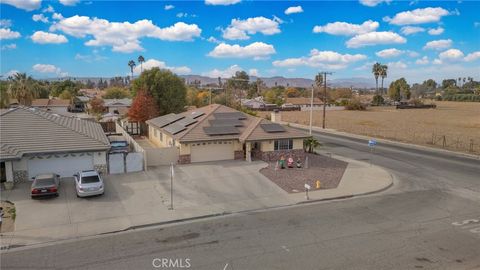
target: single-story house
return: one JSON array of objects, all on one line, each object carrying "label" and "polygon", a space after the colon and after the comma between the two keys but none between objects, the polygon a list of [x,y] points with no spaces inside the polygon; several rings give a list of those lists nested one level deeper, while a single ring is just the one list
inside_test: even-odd
[{"label": "single-story house", "polygon": [[121,115],[125,115],[128,111],[128,110],[131,106],[132,102],[132,99],[128,98],[123,98],[125,99],[104,99],[104,106],[108,111],[109,113],[113,113]]},{"label": "single-story house", "polygon": [[178,163],[184,164],[188,163],[223,160],[244,159],[248,161],[255,159],[267,161],[277,161],[284,155],[286,159],[290,154],[295,158],[303,158],[305,154],[303,148],[303,140],[309,136],[304,132],[285,126],[273,123],[265,119],[249,115],[229,107],[217,104],[207,106],[177,114],[170,114],[147,120],[149,130],[148,137],[151,142],[160,147],[176,147],[179,152]]},{"label": "single-story house", "polygon": [[[296,98],[286,98],[285,104],[291,104],[294,106],[300,106],[302,110],[303,109],[306,108],[310,108],[311,104],[311,98],[300,97]],[[318,107],[323,106],[323,102],[318,98],[313,98],[313,107]]]},{"label": "single-story house", "polygon": [[264,101],[262,96],[251,99],[242,99],[241,102],[242,106],[252,109],[261,109],[266,107],[266,103]]},{"label": "single-story house", "polygon": [[99,123],[83,120],[78,118],[59,115],[34,108],[19,106],[19,107],[5,111],[0,116],[0,164],[6,173],[6,181],[23,181],[31,178],[38,174],[47,173],[56,173],[63,177],[70,176],[81,170],[95,169],[107,173],[107,153],[110,148],[110,144]]},{"label": "single-story house", "polygon": [[40,109],[48,111],[54,113],[67,113],[70,106],[70,100],[56,99],[36,99],[32,101],[31,107]]}]

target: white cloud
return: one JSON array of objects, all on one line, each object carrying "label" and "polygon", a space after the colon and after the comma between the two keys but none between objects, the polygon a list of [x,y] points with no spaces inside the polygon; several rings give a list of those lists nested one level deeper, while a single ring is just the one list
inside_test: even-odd
[{"label": "white cloud", "polygon": [[234,76],[237,71],[242,71],[242,69],[240,66],[236,65],[233,65],[224,70],[214,69],[210,71],[202,73],[203,76],[206,76],[214,78],[219,78],[217,77],[225,78],[229,78],[233,76]]},{"label": "white cloud", "polygon": [[170,70],[175,73],[180,74],[186,74],[191,73],[191,69],[190,68],[186,66],[174,67],[167,66],[167,65],[164,61],[160,61],[155,59],[150,59],[146,61],[141,65],[138,65],[134,67],[134,74],[140,74],[142,67],[144,71],[145,70],[148,70],[157,67],[162,69],[166,69]]},{"label": "white cloud", "polygon": [[386,44],[401,44],[406,43],[407,40],[403,37],[393,32],[371,32],[368,33],[357,35],[352,38],[346,42],[347,48],[357,48],[367,46]]},{"label": "white cloud", "polygon": [[42,11],[42,12],[47,13],[53,13],[55,12],[54,8],[50,5],[48,5],[46,9],[45,7]]},{"label": "white cloud", "polygon": [[390,69],[405,69],[407,68],[407,64],[405,64],[405,63],[401,61],[396,61],[398,62],[391,62],[387,63],[387,65],[389,68]]},{"label": "white cloud", "polygon": [[195,24],[187,24],[183,22],[178,22],[169,27],[161,28],[153,24],[151,20],[140,20],[134,23],[126,22],[109,22],[108,20],[75,15],[71,17],[62,19],[51,26],[49,31],[61,31],[69,35],[80,38],[93,35],[93,39],[87,41],[84,45],[91,46],[111,46],[113,51],[127,53],[135,51],[143,51],[139,39],[143,37],[147,37],[170,41],[191,41],[195,38],[200,36],[202,30]]},{"label": "white cloud", "polygon": [[404,51],[411,57],[418,57],[420,54],[415,51],[406,50],[408,51]]},{"label": "white cloud", "polygon": [[461,51],[457,49],[450,49],[441,53],[440,53],[438,57],[439,57],[440,63],[447,62],[454,62],[458,61],[463,60],[464,56],[464,53]]},{"label": "white cloud", "polygon": [[54,13],[52,16],[52,19],[59,20],[61,20],[65,18],[61,15],[63,14],[58,13]]},{"label": "white cloud", "polygon": [[379,27],[379,23],[375,21],[369,20],[359,24],[353,24],[345,22],[339,22],[329,23],[324,26],[316,26],[312,29],[314,33],[319,33],[323,32],[334,35],[340,35],[351,36],[375,31]]},{"label": "white cloud", "polygon": [[389,48],[391,49],[386,49],[376,52],[376,54],[378,57],[387,58],[391,58],[399,56],[404,53],[404,51],[396,49],[397,48]]},{"label": "white cloud", "polygon": [[8,28],[0,28],[0,40],[11,39],[15,39],[21,37],[20,33],[15,31],[12,31]]},{"label": "white cloud", "polygon": [[279,24],[282,22],[277,18],[270,19],[263,17],[255,17],[253,18],[249,18],[245,20],[236,19],[232,19],[230,24],[227,28],[223,30],[223,38],[231,40],[236,40],[238,39],[243,40],[251,38],[247,35],[252,35],[257,33],[261,33],[265,35],[271,35],[275,34],[280,33]]},{"label": "white cloud", "polygon": [[2,45],[1,47],[1,50],[9,50],[16,49],[16,44],[13,43],[11,44]]},{"label": "white cloud", "polygon": [[261,42],[255,42],[243,47],[237,44],[233,45],[222,43],[216,46],[208,55],[212,57],[219,58],[254,58],[255,60],[267,58],[271,55],[277,53],[272,45]]},{"label": "white cloud", "polygon": [[417,59],[415,63],[419,65],[424,65],[429,64],[429,60],[427,56],[423,56],[421,59]]},{"label": "white cloud", "polygon": [[54,74],[64,77],[68,74],[66,72],[62,72],[62,70],[54,65],[48,64],[36,64],[32,67],[34,71],[41,73],[47,73]]},{"label": "white cloud", "polygon": [[469,62],[474,61],[480,59],[480,51],[476,51],[476,52],[471,53],[467,55],[464,59],[465,61]]},{"label": "white cloud", "polygon": [[211,36],[206,40],[209,42],[218,44],[221,43],[219,40],[212,36]]},{"label": "white cloud", "polygon": [[36,31],[31,37],[31,38],[34,43],[43,44],[57,44],[66,43],[69,41],[68,40],[65,36],[57,34],[40,31]]},{"label": "white cloud", "polygon": [[421,32],[424,32],[425,30],[424,28],[415,26],[403,26],[400,31],[405,35],[409,35]]},{"label": "white cloud", "polygon": [[99,52],[95,50],[94,51],[92,55],[83,55],[78,53],[76,54],[74,59],[77,60],[83,61],[89,63],[95,62],[96,61],[100,61],[108,59],[108,58],[97,53]]},{"label": "white cloud", "polygon": [[48,18],[43,15],[45,14],[35,14],[32,16],[32,20],[36,22],[40,21],[44,23],[48,23],[49,22]]},{"label": "white cloud", "polygon": [[4,28],[8,28],[12,26],[12,21],[9,19],[0,19],[0,27]]},{"label": "white cloud", "polygon": [[436,40],[425,43],[427,44],[422,48],[425,50],[430,49],[437,50],[441,50],[445,49],[450,48],[452,44],[452,40],[450,39],[444,39],[440,40]]},{"label": "white cloud", "polygon": [[301,13],[303,12],[303,8],[300,6],[293,6],[288,8],[283,12],[287,15],[288,15],[296,13]]},{"label": "white cloud", "polygon": [[210,5],[222,5],[226,6],[229,5],[233,5],[241,2],[241,0],[205,0],[205,4]]},{"label": "white cloud", "polygon": [[27,10],[25,11],[30,11],[38,9],[41,7],[42,0],[2,0],[1,3],[4,4],[8,4],[20,9]]},{"label": "white cloud", "polygon": [[436,22],[440,21],[443,16],[449,15],[448,11],[440,7],[433,8],[429,7],[427,8],[421,8],[410,11],[406,11],[402,12],[396,14],[393,18],[386,17],[383,19],[391,24],[399,25],[420,24]]},{"label": "white cloud", "polygon": [[248,74],[250,75],[248,76],[253,76],[258,77],[259,75],[258,69],[249,69]]},{"label": "white cloud", "polygon": [[59,0],[60,3],[66,6],[74,6],[79,2],[81,1],[79,0]]},{"label": "white cloud", "polygon": [[359,0],[359,3],[365,6],[372,7],[374,7],[383,2],[388,3],[392,2],[390,1],[392,0]]},{"label": "white cloud", "polygon": [[164,10],[170,10],[175,8],[175,6],[173,5],[165,5],[164,8]]},{"label": "white cloud", "polygon": [[433,35],[439,35],[443,33],[444,32],[444,28],[440,27],[439,27],[435,29],[433,28],[428,31],[428,34]]},{"label": "white cloud", "polygon": [[349,54],[342,54],[332,51],[320,51],[316,49],[312,49],[308,57],[292,58],[288,58],[283,60],[279,60],[272,62],[273,66],[278,67],[288,67],[303,66],[318,67],[332,69],[339,69],[346,68],[349,64],[366,59],[367,57],[366,55],[358,54],[353,55]]}]

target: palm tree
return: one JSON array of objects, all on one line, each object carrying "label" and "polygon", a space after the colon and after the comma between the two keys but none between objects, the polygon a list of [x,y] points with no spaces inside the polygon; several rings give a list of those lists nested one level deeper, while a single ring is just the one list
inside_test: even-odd
[{"label": "palm tree", "polygon": [[317,147],[321,145],[319,141],[312,137],[309,138],[304,140],[304,145],[308,153],[313,153],[316,147]]},{"label": "palm tree", "polygon": [[133,70],[136,65],[134,61],[132,60],[131,59],[128,63],[129,68],[130,66],[131,72],[131,76],[133,80]]},{"label": "palm tree", "polygon": [[10,86],[10,95],[15,98],[16,98],[19,103],[25,106],[30,106],[34,98],[36,98],[37,94],[33,86],[34,81],[31,77],[26,75],[26,73],[17,73],[9,78],[12,82]]},{"label": "palm tree", "polygon": [[138,58],[138,62],[140,63],[141,67],[141,74],[143,71],[143,62],[145,62],[145,60],[143,56],[141,54]]},{"label": "palm tree", "polygon": [[384,80],[387,76],[388,66],[386,65],[381,65],[380,74],[379,74],[381,78],[381,92],[383,95],[383,86]]},{"label": "palm tree", "polygon": [[377,61],[372,67],[372,72],[375,78],[376,82],[376,93],[378,96],[378,79],[380,75],[381,71],[381,66],[383,66],[379,63]]}]

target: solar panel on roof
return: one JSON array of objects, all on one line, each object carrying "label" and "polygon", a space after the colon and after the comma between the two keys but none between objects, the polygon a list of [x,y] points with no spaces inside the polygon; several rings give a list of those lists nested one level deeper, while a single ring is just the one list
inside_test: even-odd
[{"label": "solar panel on roof", "polygon": [[204,112],[198,112],[194,111],[196,112],[192,112],[191,115],[192,118],[195,119],[205,114]]},{"label": "solar panel on roof", "polygon": [[270,123],[272,124],[260,124],[261,128],[266,132],[270,133],[281,132],[285,132],[285,128],[284,127],[280,125],[275,123]]},{"label": "solar panel on roof", "polygon": [[214,113],[215,120],[216,119],[235,119],[242,120],[247,119],[245,115],[246,114],[244,114],[240,112],[224,112],[222,113]]},{"label": "solar panel on roof", "polygon": [[238,134],[240,133],[238,129],[236,127],[230,126],[218,126],[214,127],[204,127],[204,130],[206,134],[211,136],[220,135],[229,135]]},{"label": "solar panel on roof", "polygon": [[166,126],[183,118],[184,118],[184,116],[171,113],[172,114],[165,115],[158,118],[154,120],[154,123],[161,128]]},{"label": "solar panel on roof", "polygon": [[189,117],[186,117],[176,122],[176,124],[182,125],[182,126],[186,127],[197,122],[198,121]]},{"label": "solar panel on roof", "polygon": [[243,126],[243,124],[241,120],[235,119],[216,119],[214,120],[209,120],[210,126],[233,126],[238,127]]},{"label": "solar panel on roof", "polygon": [[164,130],[168,132],[173,135],[174,135],[186,129],[186,127],[178,124],[176,123],[172,123],[164,128]]}]

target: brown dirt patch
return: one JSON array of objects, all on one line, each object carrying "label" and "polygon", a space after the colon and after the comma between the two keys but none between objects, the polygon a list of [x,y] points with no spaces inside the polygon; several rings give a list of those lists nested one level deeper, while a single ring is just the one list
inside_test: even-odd
[{"label": "brown dirt patch", "polygon": [[0,231],[1,233],[10,232],[14,231],[14,224],[16,216],[15,207],[13,203],[6,201],[1,201],[0,204],[3,209],[2,211],[3,213],[2,222],[0,226]]},{"label": "brown dirt patch", "polygon": [[309,164],[309,169],[301,168],[293,168],[279,169],[275,170],[275,164],[269,164],[269,166],[260,170],[261,173],[288,193],[304,192],[304,184],[308,183],[312,188],[311,192],[316,190],[316,181],[320,179],[320,189],[327,189],[336,188],[340,182],[340,181],[348,164],[349,163],[321,155],[308,154]]}]

